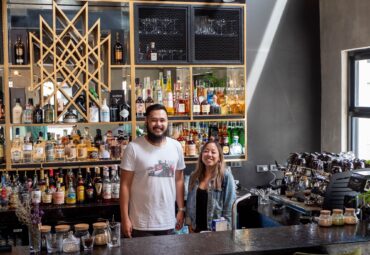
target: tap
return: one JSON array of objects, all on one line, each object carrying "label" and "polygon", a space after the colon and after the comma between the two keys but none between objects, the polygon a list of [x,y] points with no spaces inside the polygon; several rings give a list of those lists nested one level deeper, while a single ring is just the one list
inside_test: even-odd
[{"label": "tap", "polygon": [[237,227],[237,207],[239,203],[240,202],[251,197],[251,193],[248,193],[236,199],[233,204],[232,209],[232,230],[235,230]]}]

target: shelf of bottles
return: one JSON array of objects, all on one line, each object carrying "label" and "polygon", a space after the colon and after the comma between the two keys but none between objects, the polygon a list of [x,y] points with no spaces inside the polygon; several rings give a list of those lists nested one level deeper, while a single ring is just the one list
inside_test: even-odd
[{"label": "shelf of bottles", "polygon": [[120,181],[119,170],[117,164],[107,164],[103,166],[71,168],[50,168],[46,169],[42,168],[34,171],[22,171],[2,172],[1,175],[0,189],[2,194],[0,197],[0,211],[9,210],[13,209],[18,200],[24,201],[30,198],[33,204],[39,204],[45,208],[68,206],[79,206],[104,203],[116,203],[119,199]]}]

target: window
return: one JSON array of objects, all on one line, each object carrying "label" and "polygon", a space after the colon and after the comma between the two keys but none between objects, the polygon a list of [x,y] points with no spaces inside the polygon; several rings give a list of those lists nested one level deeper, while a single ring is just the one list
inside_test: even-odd
[{"label": "window", "polygon": [[357,157],[364,159],[370,159],[370,49],[365,50],[350,52],[349,55],[349,108],[349,119],[350,149],[355,153]]}]

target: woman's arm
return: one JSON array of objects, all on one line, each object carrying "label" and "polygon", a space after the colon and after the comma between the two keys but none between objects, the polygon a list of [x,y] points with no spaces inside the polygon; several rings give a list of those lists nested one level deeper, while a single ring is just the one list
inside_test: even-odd
[{"label": "woman's arm", "polygon": [[234,179],[232,173],[230,169],[229,169],[225,171],[225,176],[224,180],[225,184],[224,189],[224,196],[222,216],[230,223],[231,223],[232,211],[232,206],[236,198],[235,184]]}]

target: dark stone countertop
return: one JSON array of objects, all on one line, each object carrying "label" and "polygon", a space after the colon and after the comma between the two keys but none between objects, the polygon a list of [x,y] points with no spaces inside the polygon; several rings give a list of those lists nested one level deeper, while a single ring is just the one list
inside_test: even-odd
[{"label": "dark stone countertop", "polygon": [[[315,224],[287,226],[219,232],[213,232],[197,234],[148,237],[129,239],[123,239],[121,247],[112,249],[104,248],[94,248],[93,254],[99,255],[106,254],[126,254],[124,255],[137,254],[143,255],[150,254],[164,254],[168,255],[175,254],[260,254],[271,254],[278,255],[292,254],[296,251],[322,253],[328,252],[329,248],[334,251],[337,244],[340,248],[346,245],[353,247],[362,246],[369,246],[370,236],[370,228],[368,223],[364,222],[354,226],[333,227],[327,228],[320,227]],[[12,254],[25,254],[27,247],[15,247]]]}]

